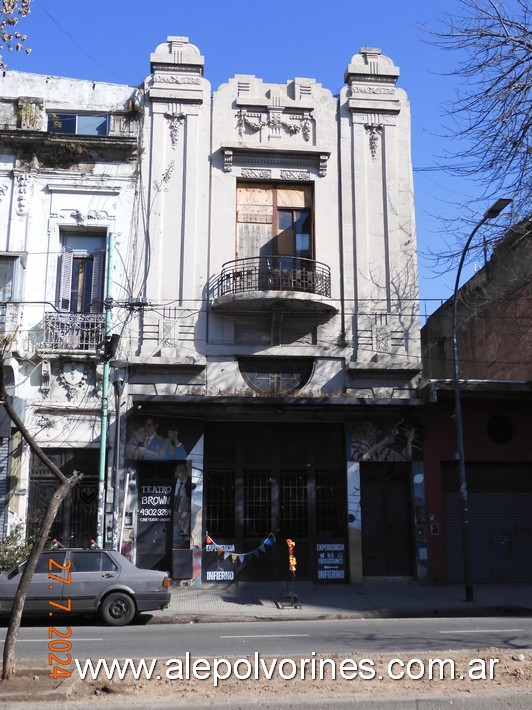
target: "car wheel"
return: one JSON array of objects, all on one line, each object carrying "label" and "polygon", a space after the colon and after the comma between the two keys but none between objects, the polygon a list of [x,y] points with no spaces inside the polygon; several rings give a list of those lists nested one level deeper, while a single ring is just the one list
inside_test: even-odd
[{"label": "car wheel", "polygon": [[112,593],[103,600],[101,607],[101,616],[106,624],[114,626],[123,626],[129,624],[133,619],[136,613],[135,603],[131,597],[125,593],[117,592]]}]

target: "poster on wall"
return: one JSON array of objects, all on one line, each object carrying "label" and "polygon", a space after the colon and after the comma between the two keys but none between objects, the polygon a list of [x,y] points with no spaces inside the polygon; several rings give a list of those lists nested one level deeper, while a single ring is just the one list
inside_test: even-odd
[{"label": "poster on wall", "polygon": [[205,544],[203,552],[203,573],[205,582],[233,582],[238,580],[238,576],[244,568],[254,561],[263,559],[267,557],[271,559],[271,551],[276,543],[276,539],[273,533],[269,534],[258,546],[245,552],[237,550],[234,544],[219,544],[207,533],[205,537]]},{"label": "poster on wall", "polygon": [[317,563],[317,578],[318,582],[324,582],[328,581],[337,582],[345,581],[346,576],[345,563],[345,543],[334,543],[328,542],[326,543],[317,543],[316,547]]},{"label": "poster on wall", "polygon": [[351,427],[351,435],[349,439],[348,457],[349,461],[364,462],[402,462],[414,460],[421,457],[420,428],[413,422],[403,418],[394,422],[380,419],[365,419],[352,422]]}]

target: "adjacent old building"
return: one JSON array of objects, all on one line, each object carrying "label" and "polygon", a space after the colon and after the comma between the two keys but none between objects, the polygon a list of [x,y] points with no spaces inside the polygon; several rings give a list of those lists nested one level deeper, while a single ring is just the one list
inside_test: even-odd
[{"label": "adjacent old building", "polygon": [[[285,579],[288,573],[286,538],[296,542],[297,578],[322,582],[355,582],[374,575],[424,579],[427,565],[424,482],[416,384],[420,366],[417,275],[408,100],[397,84],[400,69],[378,49],[364,48],[348,62],[339,98],[310,77],[273,85],[251,75],[237,75],[212,93],[200,51],[184,37],[170,37],[151,54],[151,74],[138,89],[24,75],[27,110],[37,125],[22,125],[26,110],[14,94],[22,76],[8,73],[2,80],[4,200],[0,204],[6,235],[4,258],[10,264],[25,261],[19,299],[5,296],[5,309],[15,301],[23,312],[11,360],[17,396],[25,403],[25,416],[38,440],[67,465],[91,469],[77,495],[90,499],[91,518],[82,523],[83,505],[70,501],[55,529],[80,544],[99,527],[103,544],[116,544],[140,566],[170,569],[175,579],[214,582],[241,579]],[[9,508],[31,522],[38,513],[46,472],[32,462],[19,440],[20,461],[11,473]]]},{"label": "adjacent old building", "polygon": [[[134,179],[139,126],[131,101],[135,88],[6,71],[0,80],[0,312],[5,368],[10,393],[21,417],[38,444],[65,472],[82,471],[85,478],[62,508],[51,534],[70,544],[83,545],[97,534],[99,508],[103,519],[103,495],[99,494],[103,373],[101,352],[105,341],[105,297],[125,298],[131,265],[130,257],[136,184]],[[56,485],[56,479],[31,452],[18,433],[4,419],[0,460],[0,507],[6,522],[24,520],[29,533],[35,530]],[[110,234],[115,233],[114,264],[109,270]],[[113,321],[123,322],[119,308],[113,312]],[[105,273],[109,274],[112,293],[107,294]]]},{"label": "adjacent old building", "polygon": [[[530,310],[532,254],[530,220],[514,226],[496,246],[490,259],[458,292],[456,329],[459,361],[459,388],[462,405],[466,476],[472,548],[471,575],[474,581],[530,581],[532,577],[532,527],[529,522],[532,499],[532,446],[531,371],[532,351]],[[420,391],[426,401],[424,463],[426,486],[426,516],[429,523],[429,578],[436,581],[460,581],[464,575],[456,435],[452,370],[452,301],[448,301],[432,315],[422,329],[424,381]]]}]

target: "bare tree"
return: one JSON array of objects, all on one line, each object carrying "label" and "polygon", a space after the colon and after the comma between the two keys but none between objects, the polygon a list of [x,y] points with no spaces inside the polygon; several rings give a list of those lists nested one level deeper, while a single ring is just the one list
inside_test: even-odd
[{"label": "bare tree", "polygon": [[[532,40],[531,29],[532,7],[528,0],[460,0],[461,10],[456,14],[443,13],[441,27],[428,29],[429,42],[456,55],[457,63],[450,74],[460,80],[455,98],[445,109],[448,118],[447,136],[450,140],[443,168],[455,176],[476,179],[483,189],[481,197],[482,205],[468,203],[460,218],[469,218],[473,224],[495,197],[513,197],[513,209],[506,222],[483,231],[483,238],[493,242],[501,237],[509,221],[516,222],[530,215],[532,200],[532,152],[531,137],[532,115]],[[444,264],[461,252],[460,238],[454,243],[450,242],[445,253],[439,252]]]},{"label": "bare tree", "polygon": [[39,529],[29,557],[25,565],[14,600],[4,647],[3,658],[2,680],[7,680],[15,674],[15,650],[24,606],[29,586],[37,563],[46,543],[53,523],[61,504],[76,484],[82,478],[82,474],[75,473],[72,477],[66,477],[58,467],[51,461],[37,444],[17,414],[6,391],[4,372],[4,359],[3,354],[0,358],[0,399],[7,413],[33,452],[49,469],[58,479],[59,484],[51,499],[44,517]]},{"label": "bare tree", "polygon": [[[27,36],[16,29],[21,18],[25,18],[30,12],[32,0],[2,0],[2,4],[0,12],[0,52],[5,50],[12,51],[21,51],[23,48],[29,54],[32,50],[24,46]],[[5,69],[6,65],[1,54],[0,55],[0,67]]]}]

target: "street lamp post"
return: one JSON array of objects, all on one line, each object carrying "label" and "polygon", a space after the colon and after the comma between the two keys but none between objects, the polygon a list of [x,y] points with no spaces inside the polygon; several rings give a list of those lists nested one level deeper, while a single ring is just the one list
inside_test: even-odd
[{"label": "street lamp post", "polygon": [[470,245],[476,233],[485,222],[498,216],[512,200],[501,198],[494,203],[475,226],[463,248],[456,277],[453,298],[452,324],[453,372],[455,408],[455,418],[457,437],[461,516],[464,573],[465,593],[466,601],[474,601],[474,595],[471,574],[471,537],[469,515],[467,480],[465,466],[463,426],[460,396],[459,367],[457,340],[457,294],[463,265]]}]

